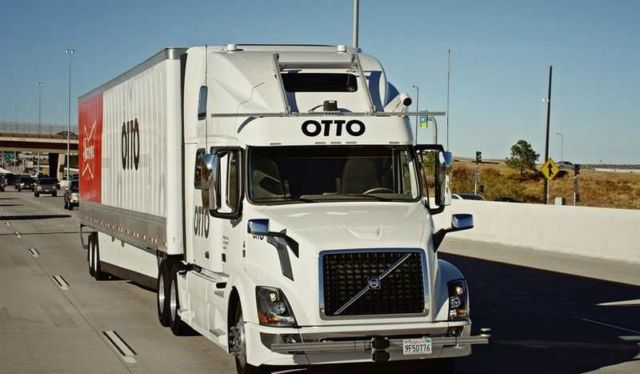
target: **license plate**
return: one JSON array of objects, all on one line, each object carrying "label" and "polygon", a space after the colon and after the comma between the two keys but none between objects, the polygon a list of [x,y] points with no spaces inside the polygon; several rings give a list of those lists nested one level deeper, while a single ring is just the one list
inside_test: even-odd
[{"label": "license plate", "polygon": [[418,338],[416,339],[403,339],[403,355],[417,355],[432,354],[432,338]]}]

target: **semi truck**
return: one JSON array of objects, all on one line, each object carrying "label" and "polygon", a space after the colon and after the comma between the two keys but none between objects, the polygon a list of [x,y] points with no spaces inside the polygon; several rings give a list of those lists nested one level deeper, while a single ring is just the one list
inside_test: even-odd
[{"label": "semi truck", "polygon": [[[437,249],[447,233],[474,227],[471,214],[454,214],[449,228],[435,229],[433,217],[450,204],[449,176],[453,157],[438,144],[417,144],[410,121],[410,96],[399,93],[376,58],[342,45],[228,45],[165,49],[79,98],[80,228],[90,274],[98,280],[114,277],[128,279],[156,291],[158,321],[177,335],[196,332],[234,356],[238,373],[254,373],[275,368],[346,365],[353,364],[431,366],[435,371],[451,372],[456,358],[471,354],[471,345],[488,343],[488,334],[471,335],[469,286],[461,272],[452,264],[438,258]],[[430,118],[438,113],[419,112]]]}]

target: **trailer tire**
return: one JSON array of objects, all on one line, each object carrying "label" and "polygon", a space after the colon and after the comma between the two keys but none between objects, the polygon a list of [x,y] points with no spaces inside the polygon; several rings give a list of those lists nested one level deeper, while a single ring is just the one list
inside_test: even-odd
[{"label": "trailer tire", "polygon": [[95,239],[94,238],[95,235],[93,233],[88,236],[87,247],[87,260],[88,264],[89,274],[92,277],[94,277],[94,268],[93,264],[94,252],[93,247],[94,247],[93,243]]},{"label": "trailer tire", "polygon": [[179,293],[177,282],[177,274],[181,269],[181,264],[177,262],[171,265],[170,276],[170,283],[168,296],[169,296],[168,304],[169,308],[168,309],[170,317],[170,328],[173,334],[177,336],[181,336],[196,335],[196,332],[182,320],[178,312],[180,308]]},{"label": "trailer tire", "polygon": [[171,264],[168,263],[168,259],[161,261],[158,273],[157,286],[157,302],[158,318],[161,325],[168,328],[171,324],[171,316],[169,308],[169,300],[168,296],[170,291],[170,282],[171,278],[170,271]]},{"label": "trailer tire", "polygon": [[92,252],[92,261],[90,266],[93,268],[93,277],[98,281],[106,280],[109,279],[109,274],[101,270],[99,250],[99,243],[97,239],[97,233],[93,233],[94,239],[92,242],[93,246],[90,248]]},{"label": "trailer tire", "polygon": [[246,343],[246,338],[244,332],[244,322],[242,314],[242,308],[239,299],[234,309],[234,316],[232,328],[233,334],[232,341],[234,352],[234,356],[237,374],[259,374],[263,371],[258,367],[252,365],[247,362]]}]

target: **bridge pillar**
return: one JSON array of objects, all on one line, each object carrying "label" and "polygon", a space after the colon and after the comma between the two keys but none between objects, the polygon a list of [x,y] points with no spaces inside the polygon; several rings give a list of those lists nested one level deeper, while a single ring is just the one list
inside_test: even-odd
[{"label": "bridge pillar", "polygon": [[63,156],[62,158],[58,153],[49,153],[48,157],[49,163],[49,175],[52,177],[58,178],[60,180],[62,179],[60,171],[61,160],[63,160]]}]

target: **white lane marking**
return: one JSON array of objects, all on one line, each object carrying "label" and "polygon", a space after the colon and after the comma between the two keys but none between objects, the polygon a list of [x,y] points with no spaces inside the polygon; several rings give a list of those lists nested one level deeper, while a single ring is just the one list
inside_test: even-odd
[{"label": "white lane marking", "polygon": [[122,357],[125,362],[130,363],[135,363],[136,361],[134,357],[136,353],[119,335],[116,331],[111,330],[107,330],[102,332],[107,341]]},{"label": "white lane marking", "polygon": [[18,239],[21,239],[22,237],[21,233],[17,231],[15,233]]},{"label": "white lane marking", "polygon": [[11,222],[7,221],[5,222],[6,226],[10,226],[10,223]]},{"label": "white lane marking", "polygon": [[30,253],[33,257],[39,257],[39,251],[37,249],[33,248],[30,248],[28,249]]},{"label": "white lane marking", "polygon": [[609,302],[605,302],[597,304],[597,306],[640,306],[640,299],[633,299],[629,300],[625,300]]},{"label": "white lane marking", "polygon": [[635,334],[640,334],[640,331],[638,331],[610,324],[593,320],[585,318],[579,318],[579,320],[580,320],[591,323],[615,329],[622,331],[629,332]]},{"label": "white lane marking", "polygon": [[62,290],[68,290],[70,286],[69,285],[63,277],[59,275],[54,275],[53,278],[54,280]]}]

